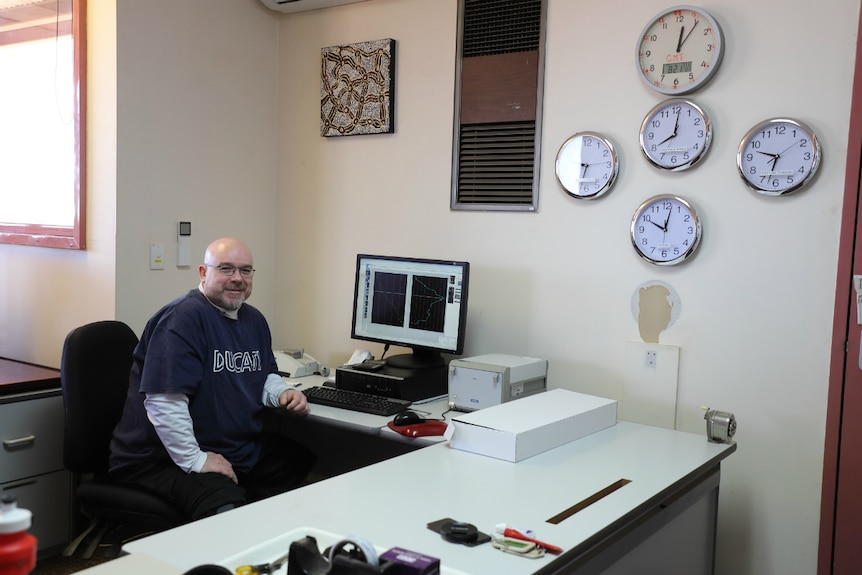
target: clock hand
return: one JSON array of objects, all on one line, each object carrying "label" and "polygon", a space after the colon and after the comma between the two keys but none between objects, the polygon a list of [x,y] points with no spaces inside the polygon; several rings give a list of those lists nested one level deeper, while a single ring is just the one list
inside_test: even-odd
[{"label": "clock hand", "polygon": [[672,134],[666,138],[658,144],[659,146],[672,139],[676,137],[678,134],[679,117],[681,110],[677,112],[675,123]]},{"label": "clock hand", "polygon": [[683,36],[685,27],[684,25],[680,28],[680,32],[678,40],[678,44],[676,50],[678,54],[681,50],[682,45],[684,41]]},{"label": "clock hand", "polygon": [[680,37],[681,38],[678,44],[677,52],[680,52],[682,46],[694,30],[698,24],[699,20],[695,20],[693,25],[691,29],[687,35],[683,38],[682,39],[682,33]]},{"label": "clock hand", "polygon": [[778,154],[776,155],[779,157],[792,148],[800,144],[798,143],[800,142],[793,142],[792,144],[783,150]]},{"label": "clock hand", "polygon": [[658,224],[651,220],[647,220],[651,223],[663,231],[665,231],[664,227]]},{"label": "clock hand", "polygon": [[660,146],[663,144],[676,137],[677,134],[674,132],[669,136],[660,142],[659,142],[658,146]]},{"label": "clock hand", "polygon": [[582,170],[581,174],[581,178],[582,180],[585,176],[586,171],[589,166],[589,164],[585,163],[581,163]]},{"label": "clock hand", "polygon": [[775,166],[780,155],[762,151],[758,150],[756,150],[756,152],[763,155],[768,156],[772,159],[768,161],[772,163],[771,171],[775,171]]},{"label": "clock hand", "polygon": [[767,154],[772,156],[772,166],[771,171],[775,172],[776,170],[777,162],[783,154],[792,148],[798,145],[798,142],[795,142],[777,154]]}]

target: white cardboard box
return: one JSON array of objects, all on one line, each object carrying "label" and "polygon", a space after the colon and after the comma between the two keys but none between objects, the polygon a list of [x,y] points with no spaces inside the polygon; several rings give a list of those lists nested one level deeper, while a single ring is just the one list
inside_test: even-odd
[{"label": "white cardboard box", "polygon": [[617,401],[561,389],[555,389],[542,393],[453,417],[448,436],[451,447],[500,459],[516,462],[614,425],[616,421]]}]

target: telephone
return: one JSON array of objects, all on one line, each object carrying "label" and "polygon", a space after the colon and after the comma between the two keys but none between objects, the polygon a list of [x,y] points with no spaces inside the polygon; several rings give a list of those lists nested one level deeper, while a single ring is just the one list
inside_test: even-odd
[{"label": "telephone", "polygon": [[302,350],[289,349],[287,350],[273,350],[277,362],[278,368],[282,375],[293,378],[297,378],[318,373],[322,375],[328,375],[329,370],[321,365],[316,359],[307,354]]}]

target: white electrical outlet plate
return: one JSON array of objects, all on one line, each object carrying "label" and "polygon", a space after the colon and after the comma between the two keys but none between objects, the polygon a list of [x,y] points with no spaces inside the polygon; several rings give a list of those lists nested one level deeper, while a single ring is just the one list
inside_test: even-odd
[{"label": "white electrical outlet plate", "polygon": [[647,350],[645,353],[645,366],[652,368],[656,368],[657,352],[654,350]]},{"label": "white electrical outlet plate", "polygon": [[674,429],[676,424],[679,347],[639,342],[625,342],[625,373],[623,397],[619,405],[619,415],[621,420]]}]

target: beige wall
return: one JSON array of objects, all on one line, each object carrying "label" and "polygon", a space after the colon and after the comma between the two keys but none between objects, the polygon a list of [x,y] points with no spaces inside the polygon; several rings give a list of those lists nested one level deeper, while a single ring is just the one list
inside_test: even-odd
[{"label": "beige wall", "polygon": [[[814,11],[803,0],[729,0],[707,6],[723,25],[728,52],[714,82],[691,97],[710,112],[715,126],[713,147],[702,163],[688,173],[660,174],[640,156],[637,131],[646,112],[662,99],[643,85],[633,65],[636,39],[647,20],[667,6],[659,0],[602,2],[549,0],[540,206],[537,214],[461,213],[448,210],[453,107],[456,0],[375,0],[334,9],[286,16],[281,23],[279,60],[282,101],[279,214],[290,222],[290,234],[277,238],[279,254],[292,265],[279,269],[284,298],[277,307],[276,329],[331,364],[342,362],[355,347],[369,347],[379,356],[382,346],[349,340],[353,265],[356,252],[466,259],[473,264],[467,354],[502,352],[549,358],[551,386],[622,398],[625,341],[640,339],[631,310],[632,295],[641,284],[659,279],[678,293],[682,310],[678,321],[660,336],[660,343],[680,346],[678,426],[683,430],[704,433],[702,405],[733,411],[739,420],[739,450],[723,466],[718,566],[720,574],[811,573],[815,571],[829,350],[849,107],[859,4],[848,0],[827,0]],[[390,135],[325,138],[319,137],[319,52],[321,47],[388,37],[396,39],[396,132]],[[778,115],[796,116],[817,128],[826,155],[814,185],[796,196],[777,199],[758,197],[742,185],[735,168],[735,152],[741,136],[759,120]],[[703,213],[704,243],[693,261],[673,269],[654,268],[638,259],[628,241],[628,226],[634,209],[647,197],[666,191],[688,196]],[[568,135],[584,129],[602,131],[617,144],[623,166],[615,190],[597,202],[579,202],[563,193],[554,176],[554,154]]]},{"label": "beige wall", "polygon": [[[117,315],[140,333],[147,319],[164,304],[198,284],[198,265],[209,242],[222,236],[236,236],[245,240],[254,251],[256,268],[253,302],[270,317],[274,309],[275,239],[281,232],[275,210],[278,107],[276,97],[277,15],[255,0],[155,1],[117,0],[118,56],[118,93],[117,164],[118,208]],[[178,268],[176,256],[177,222],[192,221],[192,265]],[[165,270],[149,270],[149,244],[159,243],[165,246]]]},{"label": "beige wall", "polygon": [[[811,573],[815,570],[829,347],[858,4],[850,0],[823,0],[815,11],[803,0],[728,0],[708,6],[724,27],[728,50],[715,82],[691,97],[710,111],[716,128],[713,148],[701,165],[683,174],[657,174],[639,155],[636,132],[644,114],[661,99],[642,85],[634,69],[634,41],[648,18],[667,6],[658,0],[622,1],[549,0],[541,196],[538,214],[452,212],[448,209],[454,81],[456,0],[381,0],[285,16],[268,11],[256,0],[90,0],[89,247],[84,253],[0,245],[7,286],[0,293],[0,355],[58,366],[63,335],[78,323],[116,315],[140,331],[152,311],[196,283],[196,270],[175,267],[175,225],[180,218],[193,221],[193,262],[211,238],[229,233],[248,239],[257,255],[254,302],[269,316],[277,345],[302,346],[331,366],[344,361],[355,347],[381,348],[349,339],[353,265],[356,252],[467,259],[473,264],[467,354],[498,352],[538,356],[550,360],[549,384],[615,398],[622,397],[625,341],[640,339],[629,303],[642,283],[663,280],[679,294],[682,312],[677,322],[659,336],[662,344],[680,346],[678,427],[703,434],[702,405],[733,411],[739,420],[739,449],[723,466],[718,565],[720,574]],[[396,133],[388,135],[324,139],[319,136],[319,60],[321,47],[386,37],[397,39]],[[767,200],[747,191],[736,176],[734,157],[740,136],[757,121],[776,115],[796,116],[818,129],[826,156],[811,188],[793,197]],[[667,191],[689,196],[703,213],[705,238],[699,254],[686,265],[670,269],[652,268],[635,257],[626,235],[632,212],[645,197]],[[616,142],[624,167],[612,193],[596,202],[578,202],[562,192],[553,174],[553,156],[566,137],[583,128],[602,131]],[[153,241],[165,243],[168,270],[148,270],[148,246]]]},{"label": "beige wall", "polygon": [[[237,235],[253,247],[256,265],[262,269],[255,279],[255,303],[268,315],[273,315],[275,298],[275,238],[280,232],[276,211],[276,107],[277,15],[256,1],[214,0],[203,2],[88,0],[88,153],[87,250],[82,252],[0,245],[0,263],[7,271],[7,286],[0,291],[0,356],[59,367],[64,335],[80,324],[115,317],[129,323],[138,334],[159,306],[198,284],[197,265],[208,243],[219,236]],[[179,220],[192,221],[192,266],[176,266],[176,225]],[[149,244],[164,244],[166,270],[149,270]]]},{"label": "beige wall", "polygon": [[115,4],[113,0],[88,0],[88,87],[87,96],[88,120],[86,128],[88,152],[87,173],[87,250],[82,252],[21,246],[0,245],[0,266],[3,270],[4,285],[0,290],[0,356],[59,368],[62,344],[67,333],[77,325],[114,317],[115,290],[116,220],[116,48]]}]

